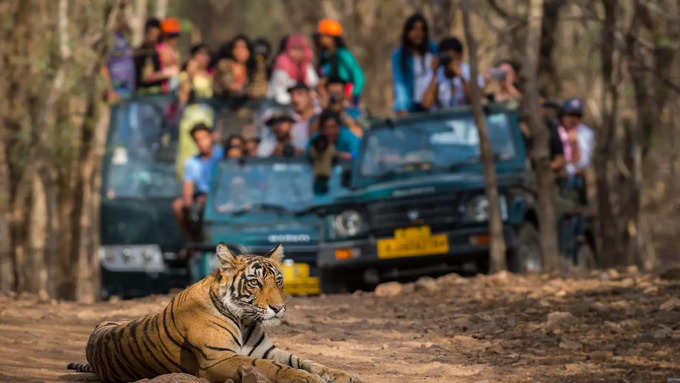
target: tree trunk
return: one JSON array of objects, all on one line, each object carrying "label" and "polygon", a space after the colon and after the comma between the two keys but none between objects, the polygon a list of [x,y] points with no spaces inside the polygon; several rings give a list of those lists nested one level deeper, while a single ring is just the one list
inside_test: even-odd
[{"label": "tree trunk", "polygon": [[532,155],[535,167],[538,198],[538,217],[540,228],[540,244],[544,270],[551,271],[559,269],[559,249],[557,239],[557,219],[554,201],[555,193],[555,186],[553,170],[550,165],[549,138],[549,132],[544,123],[541,112],[538,88],[538,77],[539,51],[541,39],[543,0],[532,0],[529,5],[528,30],[525,53],[524,74],[526,81],[524,100],[527,113],[529,126],[533,140]]},{"label": "tree trunk", "polygon": [[463,0],[463,26],[465,34],[465,40],[469,51],[470,83],[473,111],[476,125],[479,133],[480,149],[484,171],[485,191],[488,202],[488,214],[490,238],[490,272],[495,272],[507,269],[506,258],[506,246],[503,231],[503,225],[500,210],[498,189],[493,152],[488,135],[485,116],[481,104],[481,91],[477,82],[478,74],[478,67],[477,48],[470,24],[470,0]]},{"label": "tree trunk", "polygon": [[11,253],[12,245],[10,231],[11,210],[10,207],[10,187],[8,162],[5,149],[6,145],[4,125],[0,124],[0,180],[4,180],[0,184],[0,292],[6,293],[15,287],[14,273],[12,269],[12,264]]},{"label": "tree trunk", "polygon": [[30,273],[27,274],[28,291],[38,294],[39,298],[43,301],[48,300],[48,280],[47,269],[45,259],[45,251],[47,228],[47,205],[45,187],[42,179],[38,171],[32,173],[31,182],[31,192],[28,228],[27,248],[29,256],[29,262],[28,262]]},{"label": "tree trunk", "polygon": [[[558,26],[562,8],[566,4],[566,0],[549,0],[544,2],[542,7],[543,13],[541,20],[540,35],[539,62],[538,67],[539,71],[539,85],[545,86],[553,95],[561,93],[561,81],[559,81],[558,74],[554,64],[553,53],[555,45],[555,37]],[[529,20],[529,28],[531,28],[531,23]]]},{"label": "tree trunk", "polygon": [[[603,89],[601,101],[602,121],[598,130],[594,160],[596,176],[596,181],[598,221],[598,252],[603,267],[610,267],[616,264],[622,253],[622,228],[614,214],[614,208],[612,198],[613,193],[610,183],[610,164],[615,155],[614,144],[617,117],[618,113],[618,91],[615,78],[614,51],[614,44],[600,44],[601,72],[603,82]],[[601,32],[601,41],[614,41],[617,22],[617,0],[602,0],[605,16]]]},{"label": "tree trunk", "polygon": [[167,15],[168,1],[166,0],[156,0],[156,5],[155,16],[159,19],[164,19]]},{"label": "tree trunk", "polygon": [[131,40],[132,46],[137,47],[143,42],[144,36],[144,29],[146,21],[148,4],[148,0],[134,0],[134,6],[126,8],[126,17],[128,21],[131,32]]}]

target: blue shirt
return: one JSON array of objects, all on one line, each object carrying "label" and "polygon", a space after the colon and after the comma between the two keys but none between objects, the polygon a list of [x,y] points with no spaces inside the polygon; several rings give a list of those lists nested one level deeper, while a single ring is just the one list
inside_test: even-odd
[{"label": "blue shirt", "polygon": [[[394,112],[407,111],[413,111],[414,103],[414,97],[416,94],[416,76],[413,56],[407,57],[406,64],[406,68],[402,68],[402,55],[404,54],[402,47],[398,47],[392,54],[392,73],[394,97]],[[437,43],[430,42],[426,53],[433,56],[437,54]],[[426,64],[425,69],[428,71],[425,73],[431,73]]]},{"label": "blue shirt", "polygon": [[[340,129],[337,140],[335,146],[337,152],[346,153],[350,153],[353,159],[358,156],[361,145],[361,138],[357,137],[349,128],[343,126]],[[316,133],[312,138],[308,146],[308,150],[315,138],[319,136],[319,133]]]},{"label": "blue shirt", "polygon": [[222,148],[214,145],[211,157],[207,159],[203,159],[200,154],[191,157],[186,160],[184,170],[184,182],[192,182],[194,185],[194,192],[208,193],[209,191],[215,165],[219,161],[225,156]]}]

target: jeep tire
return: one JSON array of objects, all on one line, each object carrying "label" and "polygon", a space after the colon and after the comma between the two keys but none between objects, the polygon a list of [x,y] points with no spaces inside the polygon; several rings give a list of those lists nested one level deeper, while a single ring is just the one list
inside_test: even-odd
[{"label": "jeep tire", "polygon": [[595,269],[598,267],[597,261],[592,247],[588,242],[580,244],[577,254],[575,265],[577,270],[587,271]]},{"label": "jeep tire", "polygon": [[516,247],[508,252],[507,261],[509,270],[515,273],[542,272],[542,259],[540,245],[540,240],[538,232],[532,223],[525,223],[517,230]]},{"label": "jeep tire", "polygon": [[348,287],[344,277],[344,274],[333,270],[324,269],[320,269],[320,282],[321,292],[324,294],[339,294],[348,292]]}]

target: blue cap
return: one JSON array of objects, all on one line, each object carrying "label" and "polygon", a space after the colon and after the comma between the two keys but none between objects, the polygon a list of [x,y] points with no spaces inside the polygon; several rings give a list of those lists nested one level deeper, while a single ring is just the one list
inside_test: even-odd
[{"label": "blue cap", "polygon": [[564,103],[561,108],[561,113],[564,115],[570,115],[583,116],[583,101],[578,98],[568,98]]}]

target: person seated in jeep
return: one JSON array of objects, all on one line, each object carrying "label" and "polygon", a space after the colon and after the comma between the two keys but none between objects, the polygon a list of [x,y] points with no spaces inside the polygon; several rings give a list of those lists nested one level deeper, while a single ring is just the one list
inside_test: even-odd
[{"label": "person seated in jeep", "polygon": [[311,140],[308,152],[313,165],[314,177],[314,183],[313,187],[314,193],[318,195],[325,194],[329,191],[329,187],[328,183],[331,175],[333,163],[337,159],[350,159],[357,156],[359,149],[361,140],[349,128],[342,126],[341,122],[342,118],[340,114],[330,109],[325,109],[318,118],[319,132]]},{"label": "person seated in jeep", "polygon": [[208,126],[202,123],[198,123],[192,128],[190,133],[199,151],[197,155],[191,157],[186,160],[183,174],[182,195],[173,202],[172,207],[177,224],[186,235],[193,240],[198,240],[198,233],[190,229],[189,218],[195,219],[195,213],[202,211],[202,207],[205,203],[206,196],[209,190],[214,167],[217,162],[223,158],[224,154],[223,149],[213,144],[212,131]]},{"label": "person seated in jeep", "polygon": [[[427,87],[422,99],[422,106],[428,110],[434,110],[469,104],[470,102],[470,90],[469,86],[470,76],[470,69],[468,64],[462,61],[463,57],[463,46],[459,39],[452,37],[447,37],[440,42],[438,48],[439,55],[431,61],[432,71]],[[480,77],[478,81],[480,88],[483,88],[483,82]]]},{"label": "person seated in jeep", "polygon": [[[318,118],[318,124],[319,128],[318,133],[314,136],[310,142],[310,149],[315,148],[315,151],[322,147],[332,147],[336,153],[336,157],[343,159],[350,159],[357,156],[361,143],[361,138],[356,135],[347,127],[342,125],[342,118],[340,114],[330,109],[325,109]],[[322,145],[325,140],[327,145]]]},{"label": "person seated in jeep", "polygon": [[258,147],[258,155],[262,157],[277,156],[290,157],[303,154],[303,150],[296,147],[294,142],[293,129],[294,119],[286,109],[274,109],[268,113],[265,119],[265,123],[271,130],[271,134],[263,140]]},{"label": "person seated in jeep", "polygon": [[[361,113],[360,109],[352,105],[347,96],[346,89],[347,85],[345,81],[339,77],[336,76],[325,79],[325,85],[320,93],[322,106],[326,109],[338,114],[341,119],[341,126],[350,130],[356,137],[361,138],[363,135],[363,130],[357,121],[361,117]],[[318,129],[319,125],[315,125],[312,129]]]}]

